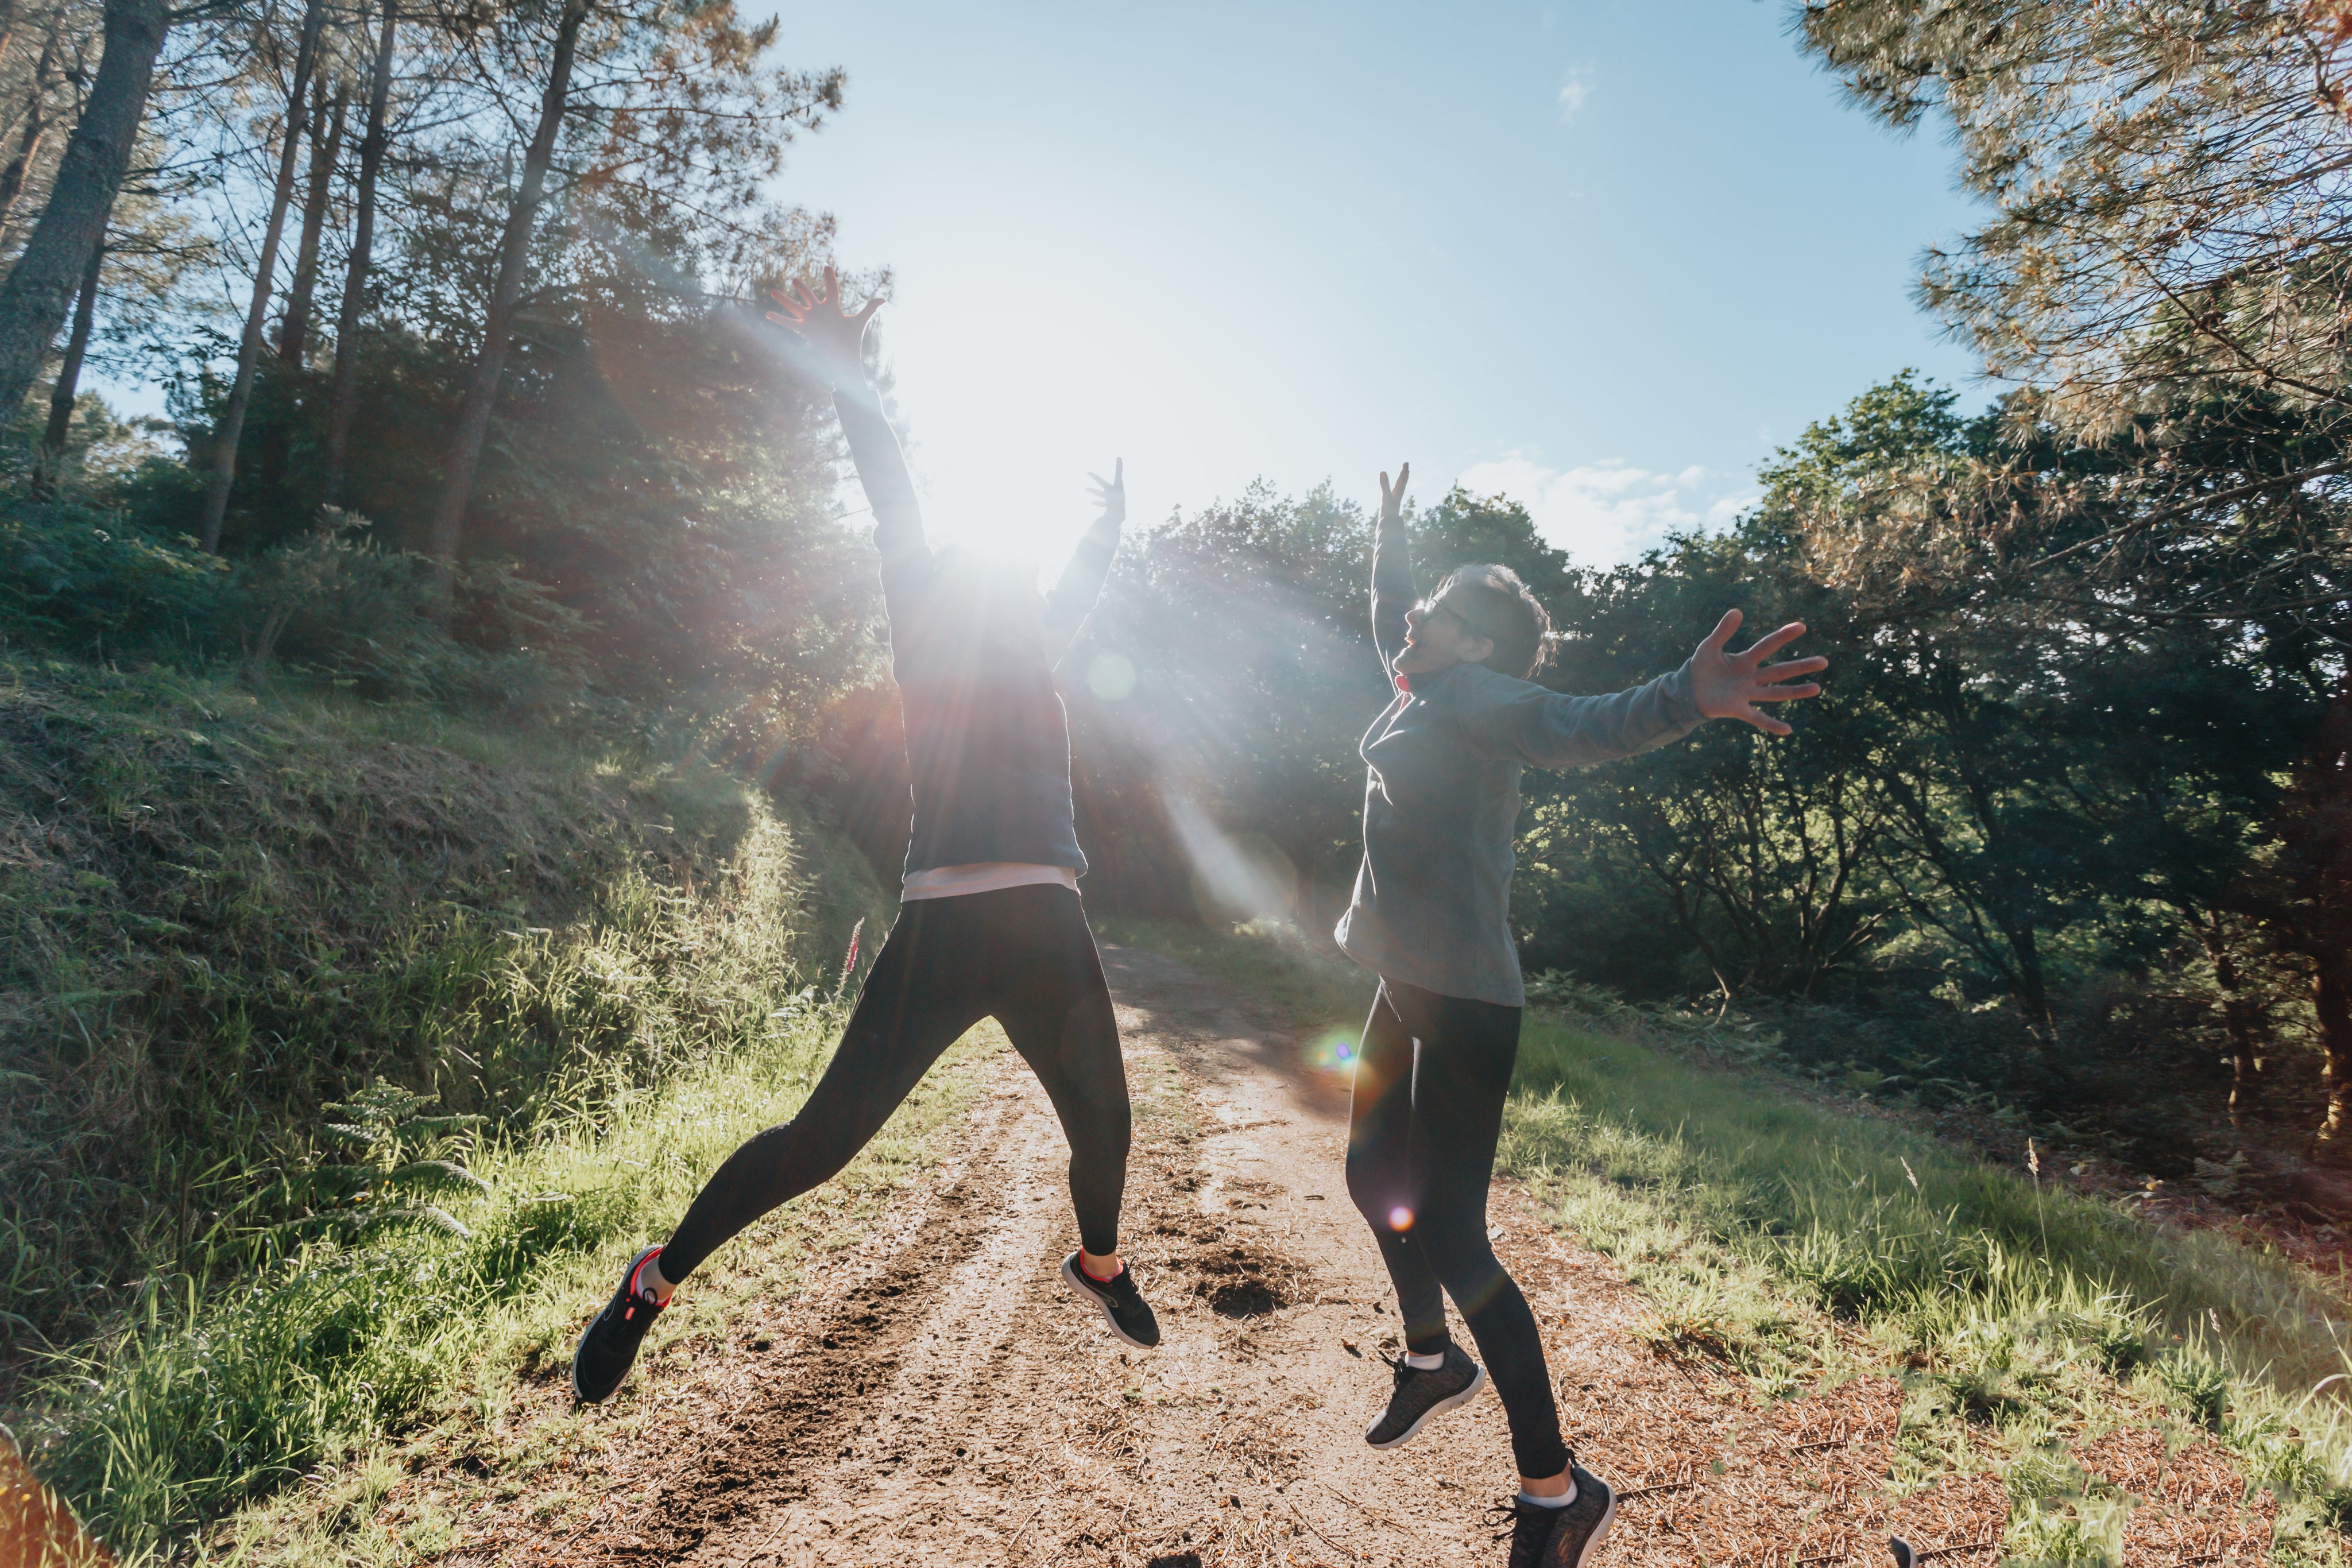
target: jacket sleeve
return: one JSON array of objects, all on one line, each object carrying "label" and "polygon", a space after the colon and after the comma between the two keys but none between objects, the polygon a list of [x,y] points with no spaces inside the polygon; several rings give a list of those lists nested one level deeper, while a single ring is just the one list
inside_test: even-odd
[{"label": "jacket sleeve", "polygon": [[1097,521],[1085,535],[1046,600],[1043,620],[1044,641],[1049,664],[1056,664],[1067,651],[1098,598],[1119,544],[1121,523],[1107,517]]},{"label": "jacket sleeve", "polygon": [[1683,738],[1705,721],[1693,698],[1688,664],[1632,689],[1603,696],[1566,696],[1538,685],[1485,672],[1463,685],[1457,715],[1466,738],[1488,754],[1512,757],[1528,765],[1550,768],[1585,766],[1631,756]]},{"label": "jacket sleeve", "polygon": [[1381,518],[1376,521],[1370,602],[1373,640],[1384,671],[1389,671],[1407,635],[1405,616],[1418,597],[1415,576],[1406,531],[1401,517],[1394,519]]},{"label": "jacket sleeve", "polygon": [[862,381],[835,387],[835,399],[839,420],[875,520],[874,541],[886,564],[926,561],[929,555],[915,492],[898,442],[883,412],[877,393]]}]

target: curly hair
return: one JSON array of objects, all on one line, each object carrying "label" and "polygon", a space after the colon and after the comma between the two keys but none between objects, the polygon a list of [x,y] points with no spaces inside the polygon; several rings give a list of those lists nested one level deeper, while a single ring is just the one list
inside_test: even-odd
[{"label": "curly hair", "polygon": [[1548,612],[1515,571],[1505,566],[1488,563],[1460,566],[1447,577],[1433,598],[1454,595],[1448,604],[1476,634],[1490,639],[1494,647],[1482,664],[1499,673],[1525,680],[1550,658],[1558,642]]}]

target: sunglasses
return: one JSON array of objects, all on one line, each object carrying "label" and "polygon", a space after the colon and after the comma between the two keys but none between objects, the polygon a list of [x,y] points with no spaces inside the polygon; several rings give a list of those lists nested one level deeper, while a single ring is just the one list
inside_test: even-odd
[{"label": "sunglasses", "polygon": [[1434,598],[1421,600],[1413,609],[1423,620],[1441,615],[1452,620],[1464,633],[1474,636],[1481,635],[1475,624],[1458,612]]}]

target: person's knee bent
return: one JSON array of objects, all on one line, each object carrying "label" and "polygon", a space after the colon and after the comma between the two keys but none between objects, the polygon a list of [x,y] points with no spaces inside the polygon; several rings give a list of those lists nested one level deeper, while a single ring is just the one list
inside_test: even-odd
[{"label": "person's knee bent", "polygon": [[1129,1103],[1124,1093],[1109,1099],[1099,1113],[1100,1137],[1105,1146],[1123,1161],[1131,1146],[1132,1130],[1132,1115]]},{"label": "person's knee bent", "polygon": [[1402,1200],[1403,1185],[1383,1161],[1361,1156],[1351,1150],[1346,1161],[1345,1175],[1349,1198],[1376,1233],[1410,1230],[1412,1217]]},{"label": "person's knee bent", "polygon": [[1467,1235],[1445,1227],[1427,1227],[1416,1237],[1446,1292],[1467,1312],[1476,1304],[1474,1299],[1486,1291],[1496,1282],[1507,1275],[1484,1234]]},{"label": "person's knee bent", "polygon": [[763,1213],[805,1193],[840,1173],[861,1145],[843,1137],[838,1125],[802,1114],[790,1123],[762,1130],[740,1147],[722,1168],[721,1174],[736,1177],[764,1199]]},{"label": "person's knee bent", "polygon": [[1124,1163],[1132,1141],[1132,1117],[1129,1102],[1123,1093],[1082,1092],[1070,1095],[1058,1104],[1066,1135],[1076,1157]]}]

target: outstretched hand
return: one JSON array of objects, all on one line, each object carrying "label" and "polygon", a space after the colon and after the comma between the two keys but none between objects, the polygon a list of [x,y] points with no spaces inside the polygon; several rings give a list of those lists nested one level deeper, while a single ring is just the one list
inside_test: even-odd
[{"label": "outstretched hand", "polygon": [[1828,660],[1818,655],[1766,666],[1765,660],[1806,632],[1804,624],[1793,622],[1765,636],[1741,653],[1727,653],[1728,640],[1743,621],[1741,611],[1729,610],[1697,649],[1692,660],[1694,695],[1700,712],[1708,718],[1737,718],[1775,737],[1792,733],[1790,725],[1759,710],[1756,705],[1809,698],[1818,695],[1822,687],[1811,680],[1790,685],[1793,677],[1816,674],[1827,668]]},{"label": "outstretched hand", "polygon": [[1381,495],[1381,517],[1383,522],[1394,522],[1400,519],[1403,496],[1410,478],[1410,463],[1400,463],[1394,486],[1391,486],[1388,474],[1384,471],[1380,476]]},{"label": "outstretched hand", "polygon": [[863,375],[862,342],[866,326],[885,300],[878,293],[852,316],[844,308],[843,291],[835,268],[829,265],[823,269],[822,286],[814,292],[807,279],[796,279],[793,285],[797,299],[780,290],[771,294],[782,310],[767,312],[767,319],[794,330],[814,349],[827,371],[837,381]]},{"label": "outstretched hand", "polygon": [[1126,513],[1126,502],[1123,481],[1123,459],[1116,459],[1114,476],[1108,481],[1090,472],[1088,476],[1095,487],[1094,498],[1101,508],[1100,521],[1115,525],[1123,522]]}]

